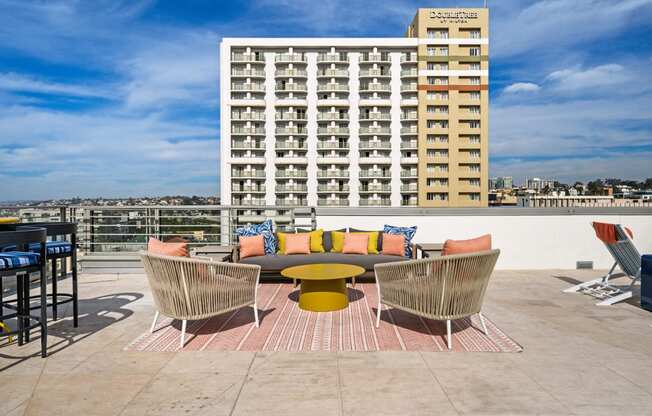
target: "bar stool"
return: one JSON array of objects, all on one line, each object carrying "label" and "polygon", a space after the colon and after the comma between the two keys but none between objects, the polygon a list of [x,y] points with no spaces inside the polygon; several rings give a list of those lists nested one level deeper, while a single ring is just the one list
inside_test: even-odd
[{"label": "bar stool", "polygon": [[[46,247],[47,234],[45,228],[18,227],[13,230],[0,230],[0,245],[14,245],[21,250],[0,252],[0,282],[7,276],[16,276],[16,299],[4,301],[0,297],[0,320],[7,318],[17,318],[17,329],[13,331],[0,333],[0,336],[18,335],[18,346],[30,341],[30,333],[33,328],[40,327],[41,331],[41,357],[47,357],[47,325],[46,264],[47,260]],[[40,299],[40,316],[31,316],[30,299],[30,275],[34,272],[39,272],[40,295],[36,296]],[[26,249],[31,244],[39,244],[39,252],[35,253]],[[7,315],[3,314],[6,307],[15,311]],[[0,295],[3,290],[0,286]]]},{"label": "bar stool", "polygon": [[[73,302],[73,326],[78,327],[78,280],[77,265],[76,236],[77,228],[75,223],[67,222],[40,222],[38,223],[32,223],[18,224],[13,226],[21,227],[25,226],[32,227],[45,228],[49,241],[46,241],[47,260],[51,262],[52,292],[47,295],[51,300],[47,307],[52,307],[52,316],[53,320],[58,320],[58,305]],[[58,293],[58,275],[57,260],[60,260],[61,264],[60,273],[62,278],[67,277],[67,260],[71,259],[72,283],[72,293]],[[39,243],[28,244],[27,251],[38,253],[40,249]],[[12,246],[6,247],[2,250],[13,250],[17,246]],[[39,306],[34,306],[33,309],[37,308]]]}]

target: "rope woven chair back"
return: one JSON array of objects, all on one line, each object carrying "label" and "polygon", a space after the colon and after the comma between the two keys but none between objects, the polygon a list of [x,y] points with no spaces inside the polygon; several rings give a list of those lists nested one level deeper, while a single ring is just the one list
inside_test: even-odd
[{"label": "rope woven chair back", "polygon": [[443,256],[438,258],[389,263],[376,265],[375,269],[378,284],[383,303],[407,311],[436,320],[450,320],[462,318],[480,312],[485,292],[492,272],[501,250],[492,250],[470,254]]},{"label": "rope woven chair back", "polygon": [[157,309],[164,315],[177,319],[202,319],[250,305],[255,303],[255,294],[261,267],[254,265],[238,264],[218,262],[208,260],[151,254],[141,250],[140,254]]},{"label": "rope woven chair back", "polygon": [[615,224],[617,242],[613,244],[605,244],[605,245],[612,256],[623,272],[630,276],[636,276],[640,269],[641,265],[641,256],[629,236],[620,224]]}]

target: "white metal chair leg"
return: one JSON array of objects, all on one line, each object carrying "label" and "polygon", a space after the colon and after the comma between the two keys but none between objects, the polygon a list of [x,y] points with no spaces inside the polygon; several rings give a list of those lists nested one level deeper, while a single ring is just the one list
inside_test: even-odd
[{"label": "white metal chair leg", "polygon": [[187,320],[183,320],[182,322],[181,335],[180,347],[183,348],[185,343],[185,335],[187,323]]},{"label": "white metal chair leg", "polygon": [[617,263],[614,263],[608,273],[603,277],[586,282],[578,284],[569,288],[563,290],[564,293],[571,293],[580,291],[585,288],[592,286],[599,283],[608,284],[609,279],[617,266]]},{"label": "white metal chair leg", "polygon": [[154,317],[150,330],[150,333],[153,333],[156,326],[159,315],[159,311],[157,310]]},{"label": "white metal chair leg", "polygon": [[255,324],[256,327],[259,327],[259,322],[258,309],[256,304],[254,304],[253,309],[254,307]]},{"label": "white metal chair leg", "polygon": [[379,300],[377,310],[376,324],[376,328],[378,328],[380,323],[381,310],[382,306],[381,307],[381,303]]},{"label": "white metal chair leg", "polygon": [[485,335],[488,335],[488,332],[484,318],[482,314],[483,313],[478,313],[483,331]]},{"label": "white metal chair leg", "polygon": [[600,302],[596,303],[597,306],[609,306],[622,301],[628,299],[632,297],[632,291],[628,291],[612,297],[610,297]]},{"label": "white metal chair leg", "polygon": [[446,321],[447,331],[447,345],[449,350],[452,349],[451,325],[451,321],[449,320]]}]

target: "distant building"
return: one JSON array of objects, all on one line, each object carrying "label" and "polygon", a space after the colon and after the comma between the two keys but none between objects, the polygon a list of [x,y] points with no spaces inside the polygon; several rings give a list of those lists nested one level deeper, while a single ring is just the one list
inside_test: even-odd
[{"label": "distant building", "polygon": [[555,180],[550,180],[538,178],[532,178],[526,180],[526,188],[530,190],[541,191],[546,188],[546,187],[550,189],[554,188]]},{"label": "distant building", "polygon": [[489,181],[489,189],[512,189],[513,187],[513,178],[511,177],[498,177],[494,178],[490,178]]}]

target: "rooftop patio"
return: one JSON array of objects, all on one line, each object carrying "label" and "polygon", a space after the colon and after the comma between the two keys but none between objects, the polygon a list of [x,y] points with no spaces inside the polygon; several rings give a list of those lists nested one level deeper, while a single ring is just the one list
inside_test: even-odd
[{"label": "rooftop patio", "polygon": [[[124,351],[126,346],[149,328],[154,311],[153,302],[144,274],[82,274],[80,278],[80,327],[72,328],[70,303],[64,310],[64,319],[49,322],[49,357],[39,358],[38,330],[31,342],[21,347],[14,344],[0,346],[0,414],[258,414],[301,414],[318,411],[320,415],[381,414],[652,414],[652,387],[648,381],[652,366],[652,333],[650,313],[638,308],[638,296],[610,307],[595,307],[595,300],[585,295],[560,293],[574,283],[599,277],[605,272],[596,270],[494,271],[482,311],[524,349],[518,353],[412,352],[408,351],[362,352],[265,352],[205,351],[161,352]],[[69,279],[60,282],[61,291],[69,290]],[[614,281],[626,285],[625,278]]]}]

